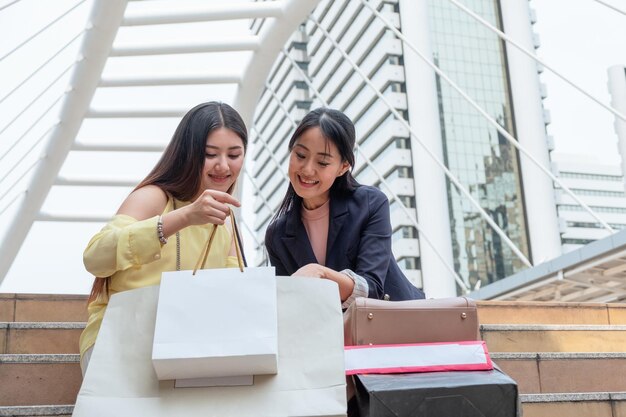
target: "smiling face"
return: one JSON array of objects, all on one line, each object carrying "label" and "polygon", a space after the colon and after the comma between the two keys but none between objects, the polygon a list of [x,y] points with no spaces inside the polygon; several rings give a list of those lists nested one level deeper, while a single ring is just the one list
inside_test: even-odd
[{"label": "smiling face", "polygon": [[205,152],[205,159],[199,193],[207,189],[212,189],[225,192],[228,192],[235,182],[241,170],[244,160],[244,147],[243,140],[232,130],[225,128],[220,128],[211,132],[207,138]]},{"label": "smiling face", "polygon": [[349,163],[343,160],[335,144],[323,136],[321,131],[317,126],[307,130],[297,138],[291,151],[288,171],[290,181],[296,194],[302,198],[304,206],[309,209],[317,208],[326,202],[329,198],[329,191],[336,178],[344,174],[350,167]]}]

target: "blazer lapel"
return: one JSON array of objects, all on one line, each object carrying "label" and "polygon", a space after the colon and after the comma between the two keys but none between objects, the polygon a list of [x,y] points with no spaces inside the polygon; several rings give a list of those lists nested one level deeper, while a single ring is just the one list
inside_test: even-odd
[{"label": "blazer lapel", "polygon": [[310,263],[317,263],[317,261],[312,248],[305,228],[300,218],[300,207],[298,206],[288,212],[286,220],[285,235],[282,239],[285,246],[298,268]]},{"label": "blazer lapel", "polygon": [[326,258],[326,266],[336,269],[335,265],[338,261],[334,255],[345,256],[345,253],[339,254],[338,249],[338,238],[346,221],[350,216],[347,207],[347,201],[343,198],[336,198],[331,199],[330,210],[329,229],[328,234]]}]

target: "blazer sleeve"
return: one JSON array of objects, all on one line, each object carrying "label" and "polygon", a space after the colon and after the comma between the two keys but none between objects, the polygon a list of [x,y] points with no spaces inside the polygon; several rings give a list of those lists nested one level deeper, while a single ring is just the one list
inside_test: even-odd
[{"label": "blazer sleeve", "polygon": [[278,255],[279,249],[277,246],[280,244],[274,242],[278,240],[276,235],[277,231],[276,223],[274,223],[269,225],[266,231],[265,240],[265,246],[269,260],[271,266],[274,266],[276,274],[280,276],[285,276],[290,275],[287,271],[285,266]]},{"label": "blazer sleeve", "polygon": [[360,239],[357,250],[356,265],[354,272],[362,277],[368,282],[369,294],[369,298],[382,299],[384,294],[384,285],[389,266],[389,262],[392,257],[391,231],[389,203],[385,195],[381,192],[377,192],[369,195],[368,204],[368,217],[360,233]]}]

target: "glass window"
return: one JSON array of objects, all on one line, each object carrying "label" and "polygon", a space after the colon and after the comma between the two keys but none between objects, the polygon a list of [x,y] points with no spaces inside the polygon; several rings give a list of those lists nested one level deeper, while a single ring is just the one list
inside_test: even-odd
[{"label": "glass window", "polygon": [[[444,154],[448,167],[488,214],[525,255],[529,256],[527,230],[521,185],[518,151],[444,80],[438,77],[437,84]],[[515,136],[506,60],[506,52],[500,39],[493,33],[464,13],[451,3],[437,0],[428,0],[433,43],[432,48],[439,66],[458,86],[498,121],[500,125]],[[456,271],[473,285],[478,281],[487,284],[522,270],[526,267],[481,216],[477,209],[448,180],[447,184],[454,262]],[[465,4],[478,13],[491,24],[501,29],[499,2],[491,0],[467,0]]]}]

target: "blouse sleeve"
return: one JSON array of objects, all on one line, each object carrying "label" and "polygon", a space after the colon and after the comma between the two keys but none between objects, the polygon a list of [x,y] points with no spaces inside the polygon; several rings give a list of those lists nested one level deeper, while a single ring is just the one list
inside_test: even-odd
[{"label": "blouse sleeve", "polygon": [[124,270],[153,262],[161,258],[161,244],[158,238],[157,231],[158,216],[139,221],[129,216],[123,215],[116,215],[107,225],[90,240],[83,254],[83,262],[88,272],[97,277],[105,277],[113,275],[115,272]]}]

